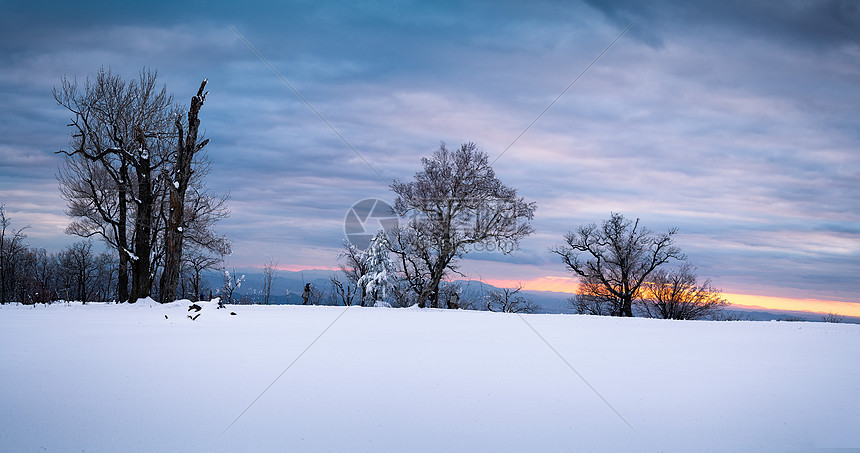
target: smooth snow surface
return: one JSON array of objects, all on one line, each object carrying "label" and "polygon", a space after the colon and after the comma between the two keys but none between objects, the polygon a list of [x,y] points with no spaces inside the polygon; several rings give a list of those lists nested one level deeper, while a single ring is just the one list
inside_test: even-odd
[{"label": "smooth snow surface", "polygon": [[[518,315],[470,311],[290,306],[231,306],[217,310],[214,302],[205,302],[196,322],[187,318],[189,301],[163,305],[144,300],[132,305],[104,304],[0,307],[0,452],[309,451],[529,451],[807,451],[819,448],[860,448],[860,325],[772,322],[684,322],[563,315]],[[633,428],[634,432],[554,351],[559,352]],[[552,350],[522,319],[552,346]]]}]

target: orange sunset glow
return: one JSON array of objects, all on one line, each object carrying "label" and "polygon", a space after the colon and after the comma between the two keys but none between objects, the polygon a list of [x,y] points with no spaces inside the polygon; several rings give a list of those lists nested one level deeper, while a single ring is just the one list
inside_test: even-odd
[{"label": "orange sunset glow", "polygon": [[312,266],[291,264],[281,265],[279,264],[274,267],[280,271],[296,272],[300,272],[312,270],[317,271],[321,270],[325,270],[335,272],[339,271],[341,269],[339,267],[329,266],[318,266],[320,265]]},{"label": "orange sunset glow", "polygon": [[[723,297],[729,301],[732,305],[740,308],[794,311],[803,311],[815,313],[836,313],[846,316],[860,317],[860,304],[848,302],[813,299],[799,299],[759,295],[730,293],[723,293]],[[518,280],[489,279],[484,282],[499,287],[515,287],[520,283],[525,290],[547,291],[571,293],[575,293],[578,287],[577,279],[570,277],[547,276],[530,280],[516,281]]]},{"label": "orange sunset glow", "polygon": [[856,317],[860,316],[860,304],[847,302],[812,299],[797,299],[778,297],[754,295],[723,293],[723,296],[734,305],[739,307],[759,309],[770,309],[794,311],[806,311],[816,313],[835,313],[846,316]]},{"label": "orange sunset glow", "polygon": [[578,288],[577,279],[570,277],[547,276],[529,280],[488,279],[484,282],[500,288],[513,288],[521,284],[525,290],[548,291],[570,293],[575,293]]}]

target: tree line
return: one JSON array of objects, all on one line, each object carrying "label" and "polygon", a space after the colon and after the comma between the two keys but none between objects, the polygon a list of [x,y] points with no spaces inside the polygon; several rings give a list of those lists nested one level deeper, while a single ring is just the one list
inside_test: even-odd
[{"label": "tree line", "polygon": [[[0,204],[0,303],[19,302],[27,304],[46,303],[63,300],[74,301],[118,301],[117,287],[119,264],[116,254],[110,251],[97,251],[92,240],[86,239],[71,244],[57,252],[48,252],[44,248],[32,247],[26,243],[27,226],[16,228],[6,213],[5,205]],[[203,266],[193,259],[186,259],[181,266],[177,297],[191,299],[204,289],[203,274],[207,269],[213,268],[216,263]]]}]

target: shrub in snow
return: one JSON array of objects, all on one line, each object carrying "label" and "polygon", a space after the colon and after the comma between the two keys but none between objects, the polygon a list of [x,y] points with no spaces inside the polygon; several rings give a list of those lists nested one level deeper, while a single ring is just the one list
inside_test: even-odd
[{"label": "shrub in snow", "polygon": [[222,268],[223,278],[223,284],[219,291],[223,295],[224,303],[229,304],[233,303],[233,297],[234,291],[240,288],[245,279],[245,275],[238,276],[235,268],[232,273],[225,268]]}]

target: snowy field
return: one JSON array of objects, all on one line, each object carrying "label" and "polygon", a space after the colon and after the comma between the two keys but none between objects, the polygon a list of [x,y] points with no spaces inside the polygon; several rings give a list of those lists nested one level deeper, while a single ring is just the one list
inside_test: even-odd
[{"label": "snowy field", "polygon": [[860,325],[795,322],[685,322],[564,315],[511,315],[485,312],[409,309],[279,306],[230,306],[224,311],[207,302],[196,322],[186,318],[188,304],[0,306],[0,452],[313,451],[811,451],[821,448],[860,448]]}]

